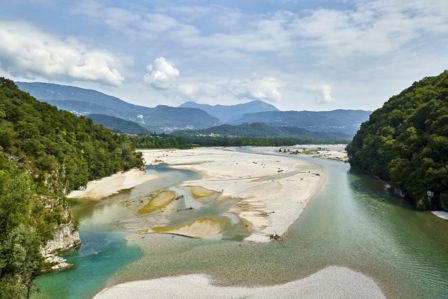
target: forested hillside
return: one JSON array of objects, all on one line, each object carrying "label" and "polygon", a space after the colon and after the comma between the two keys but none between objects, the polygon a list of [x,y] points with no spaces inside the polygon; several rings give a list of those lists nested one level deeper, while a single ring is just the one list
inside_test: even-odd
[{"label": "forested hillside", "polygon": [[0,77],[0,254],[0,298],[18,298],[26,296],[27,287],[34,276],[44,265],[38,249],[48,241],[57,227],[67,221],[64,212],[66,205],[64,193],[82,186],[90,180],[113,174],[118,171],[142,166],[142,161],[127,138],[95,124],[89,119],[77,116],[36,100],[25,92],[20,91],[12,81]]},{"label": "forested hillside", "polygon": [[363,124],[348,148],[350,163],[366,172],[380,177],[390,182],[393,186],[402,190],[418,209],[437,209],[442,208],[448,211],[448,70],[437,76],[424,78],[385,103],[383,107],[372,113],[369,120]]},{"label": "forested hillside", "polygon": [[205,129],[195,130],[186,130],[173,132],[173,135],[190,136],[217,136],[240,137],[269,138],[284,137],[291,137],[300,138],[305,142],[309,143],[313,142],[318,143],[332,143],[336,142],[343,143],[347,143],[350,139],[347,135],[334,133],[317,132],[309,131],[308,130],[296,127],[278,127],[266,124],[267,123],[247,123],[239,125],[222,125]]},{"label": "forested hillside", "polygon": [[230,124],[255,123],[264,123],[276,126],[296,127],[305,129],[311,131],[344,134],[350,138],[352,138],[359,128],[362,123],[367,120],[370,114],[370,111],[358,110],[347,110],[337,109],[339,110],[327,111],[272,111],[246,114],[239,119]]}]

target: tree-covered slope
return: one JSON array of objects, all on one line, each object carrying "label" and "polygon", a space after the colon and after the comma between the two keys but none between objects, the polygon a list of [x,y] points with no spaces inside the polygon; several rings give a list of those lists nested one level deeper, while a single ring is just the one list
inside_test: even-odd
[{"label": "tree-covered slope", "polygon": [[118,171],[142,166],[141,156],[136,154],[132,145],[127,137],[116,134],[104,127],[93,124],[90,119],[76,116],[68,112],[61,111],[51,105],[37,101],[27,93],[20,91],[12,81],[0,77],[0,298],[18,298],[26,296],[26,289],[35,274],[42,268],[43,263],[38,249],[52,237],[55,229],[68,220],[64,212],[67,207],[64,194],[70,190],[83,186],[90,180],[110,175]]},{"label": "tree-covered slope", "polygon": [[309,131],[305,129],[294,127],[278,127],[262,123],[246,123],[239,125],[222,125],[205,129],[197,130],[187,130],[174,132],[173,135],[190,136],[217,136],[240,137],[252,137],[257,138],[264,137],[268,137],[272,138],[277,137],[294,137],[301,138],[304,140],[319,142],[333,142],[337,141],[341,142],[347,142],[350,138],[344,135]]},{"label": "tree-covered slope", "polygon": [[[401,189],[407,197],[411,199],[418,209],[430,209],[443,208],[448,211],[448,70],[437,76],[424,78],[385,103],[383,107],[372,113],[368,121],[363,124],[351,143],[347,148],[351,165],[390,182],[392,186]],[[434,191],[434,197],[428,197],[427,191]]]},{"label": "tree-covered slope", "polygon": [[99,114],[90,114],[86,116],[91,119],[95,123],[101,125],[114,131],[129,134],[149,134],[149,131],[138,124],[134,122],[125,120],[120,118],[107,115]]},{"label": "tree-covered slope", "polygon": [[[174,130],[185,129],[200,129],[218,125],[220,121],[216,118],[211,116],[202,110],[194,108],[190,108],[172,107],[164,105],[159,105],[154,107],[146,120],[151,121],[151,128],[155,128],[163,132],[170,132]],[[152,123],[157,124],[157,126],[153,126]]]},{"label": "tree-covered slope", "polygon": [[326,111],[272,111],[246,114],[238,120],[231,123],[233,124],[252,123],[261,122],[276,126],[283,126],[304,128],[310,131],[314,131],[330,133],[343,133],[351,137],[356,133],[362,123],[368,119],[370,112],[361,110],[340,110]]}]

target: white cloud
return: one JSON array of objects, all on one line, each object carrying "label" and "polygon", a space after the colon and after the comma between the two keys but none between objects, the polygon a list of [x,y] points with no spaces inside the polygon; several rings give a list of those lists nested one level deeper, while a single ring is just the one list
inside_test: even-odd
[{"label": "white cloud", "polygon": [[333,101],[332,90],[332,86],[330,85],[322,85],[320,88],[321,98],[317,100],[319,101],[317,102],[324,104],[324,103],[328,103]]},{"label": "white cloud", "polygon": [[147,72],[144,77],[144,81],[149,84],[156,88],[161,89],[167,89],[171,87],[179,76],[180,72],[171,62],[167,60],[163,57],[159,57],[154,60],[152,64],[147,65]]},{"label": "white cloud", "polygon": [[354,2],[355,8],[345,10],[323,9],[314,10],[304,17],[296,19],[295,24],[291,26],[303,44],[323,50],[327,56],[329,53],[350,58],[354,54],[373,56],[380,56],[399,49],[408,43],[419,38],[423,38],[429,33],[448,32],[448,2],[444,0],[433,0],[430,5],[426,1],[410,0],[405,2],[396,0],[380,0],[374,1],[360,0]]},{"label": "white cloud", "polygon": [[[426,0],[409,0],[404,2],[399,0],[352,0],[350,8],[338,9],[328,9],[322,8],[303,11],[299,14],[287,11],[278,11],[268,14],[241,14],[240,12],[213,6],[201,6],[160,9],[155,11],[129,10],[111,6],[101,5],[93,1],[84,1],[77,13],[88,15],[128,34],[137,34],[141,37],[158,40],[163,32],[163,42],[174,42],[201,52],[215,50],[219,58],[219,51],[236,51],[242,53],[267,52],[290,54],[305,48],[321,50],[321,54],[342,56],[349,58],[354,54],[373,56],[383,55],[395,51],[410,42],[429,33],[448,32],[448,2],[444,0],[432,0],[430,5]],[[193,22],[199,17],[208,24],[216,20],[223,15],[227,22],[234,18],[233,23],[240,25],[232,29],[218,26],[216,30],[202,30]],[[178,10],[183,11],[180,18]]]},{"label": "white cloud", "polygon": [[195,85],[197,84],[189,83],[182,83],[177,86],[177,91],[182,95],[188,97],[190,97],[196,94],[199,90],[199,86]]},{"label": "white cloud", "polygon": [[160,39],[160,34],[166,34],[175,31],[180,33],[190,31],[195,31],[194,27],[180,22],[167,14],[161,13],[155,11],[135,10],[121,8],[116,6],[112,6],[101,3],[101,1],[85,0],[77,4],[73,10],[76,14],[88,16],[94,20],[105,24],[118,31],[124,32],[127,36],[146,39]]},{"label": "white cloud", "polygon": [[117,57],[106,51],[89,47],[73,39],[60,39],[49,34],[41,31],[29,24],[18,22],[8,22],[2,21],[0,24],[0,69],[11,74],[32,79],[38,77],[55,80],[75,80],[94,81],[111,85],[120,85],[124,79],[118,68],[123,63]]},{"label": "white cloud", "polygon": [[[297,6],[291,7],[292,11],[281,11],[289,6],[273,5],[267,10],[254,10],[238,3],[218,5],[188,0],[173,4],[158,0],[151,5],[103,0],[82,0],[73,6],[78,6],[76,18],[98,29],[91,32],[104,32],[105,39],[100,41],[116,46],[110,37],[114,36],[124,50],[132,52],[141,65],[146,65],[149,61],[141,61],[146,57],[157,57],[163,55],[176,61],[176,65],[181,66],[182,76],[170,81],[171,89],[162,91],[148,87],[140,80],[140,90],[133,98],[142,99],[140,92],[145,89],[152,102],[164,103],[188,99],[218,103],[234,103],[256,98],[273,101],[280,107],[299,109],[321,109],[318,103],[326,103],[325,109],[343,107],[378,107],[387,98],[421,77],[438,73],[447,64],[448,0],[348,0],[340,5],[308,5],[309,9],[302,9]],[[249,73],[268,74],[274,80],[248,79]],[[164,80],[157,88],[167,88]],[[138,78],[142,77],[140,70],[135,69]]]},{"label": "white cloud", "polygon": [[239,81],[234,82],[230,87],[238,97],[243,98],[255,99],[260,100],[272,102],[278,101],[281,97],[281,94],[279,90],[281,85],[279,81],[272,77],[264,76],[260,76],[254,75],[249,80]]}]

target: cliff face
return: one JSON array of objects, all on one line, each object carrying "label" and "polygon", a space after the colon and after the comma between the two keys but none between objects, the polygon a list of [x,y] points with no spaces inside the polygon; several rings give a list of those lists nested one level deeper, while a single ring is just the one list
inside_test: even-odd
[{"label": "cliff face", "polygon": [[69,222],[62,224],[58,227],[54,233],[53,238],[46,243],[44,247],[41,248],[41,253],[47,263],[51,264],[51,270],[56,271],[66,269],[71,267],[72,265],[67,263],[65,259],[57,255],[64,251],[80,246],[81,242],[79,232],[77,231],[73,222],[68,208],[65,208],[64,215]]},{"label": "cliff face", "polygon": [[76,230],[72,221],[63,224],[55,231],[53,239],[48,241],[41,251],[43,256],[50,255],[59,252],[68,250],[76,247],[80,245],[81,241],[80,240],[79,232]]}]

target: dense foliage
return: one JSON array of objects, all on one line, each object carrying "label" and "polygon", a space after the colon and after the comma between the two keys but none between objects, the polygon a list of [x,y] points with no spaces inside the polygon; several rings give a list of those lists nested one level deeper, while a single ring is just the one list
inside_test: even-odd
[{"label": "dense foliage", "polygon": [[185,138],[180,136],[158,135],[142,135],[130,136],[130,138],[136,148],[145,149],[167,148],[171,148],[186,149],[192,147]]},{"label": "dense foliage", "polygon": [[307,139],[303,138],[291,137],[232,137],[220,136],[216,137],[202,136],[191,136],[186,138],[187,142],[193,146],[290,146],[298,144],[305,144],[314,143],[314,141]]},{"label": "dense foliage", "polygon": [[366,121],[370,115],[370,111],[356,110],[340,110],[326,111],[273,111],[253,113],[249,113],[244,115],[239,119],[230,124],[257,123],[264,123],[279,127],[293,127],[302,128],[310,131],[345,134],[347,136],[351,139],[359,128],[360,124]]},{"label": "dense foliage", "polygon": [[[395,187],[401,189],[407,197],[413,201],[417,208],[422,209],[443,208],[448,210],[448,70],[438,76],[424,78],[385,103],[383,107],[372,113],[368,122],[364,123],[348,147],[349,158],[352,165],[388,181]],[[433,196],[430,192],[428,197],[427,191],[435,192]]]},{"label": "dense foliage", "polygon": [[308,130],[296,127],[278,127],[263,123],[246,123],[239,125],[222,125],[205,129],[195,130],[186,130],[173,132],[174,135],[191,136],[217,136],[238,137],[261,138],[270,138],[279,137],[283,138],[290,137],[301,139],[302,142],[311,143],[347,143],[351,139],[342,134],[310,131]]},{"label": "dense foliage", "polygon": [[68,112],[63,112],[54,107],[36,100],[26,93],[20,91],[12,81],[0,77],[0,298],[18,298],[26,296],[26,291],[33,277],[42,268],[42,259],[38,250],[47,240],[51,238],[56,227],[67,220],[63,214],[66,207],[64,194],[68,191],[84,185],[90,180],[109,175],[119,171],[142,166],[141,157],[134,152],[134,147],[125,136],[118,135],[100,126],[93,124],[91,120],[84,117],[78,117]]},{"label": "dense foliage", "polygon": [[315,143],[317,140],[304,138],[290,137],[238,137],[216,136],[181,136],[159,135],[141,135],[139,136],[130,136],[130,137],[136,148],[144,148],[148,149],[155,148],[177,148],[184,149],[201,146],[205,147],[212,146],[290,146],[298,144],[306,144]]}]

